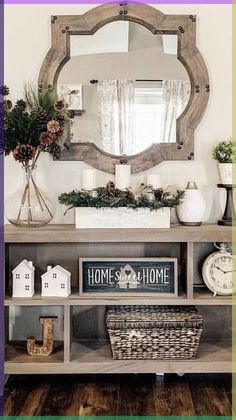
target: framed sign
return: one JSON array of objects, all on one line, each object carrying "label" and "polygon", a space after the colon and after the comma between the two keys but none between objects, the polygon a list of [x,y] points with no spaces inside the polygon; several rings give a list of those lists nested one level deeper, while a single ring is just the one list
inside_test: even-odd
[{"label": "framed sign", "polygon": [[95,295],[101,293],[104,295],[120,295],[124,296],[128,294],[131,295],[148,295],[158,294],[162,296],[178,296],[177,271],[177,258],[166,258],[161,258],[81,258],[79,261],[79,280],[80,294],[91,294]]}]

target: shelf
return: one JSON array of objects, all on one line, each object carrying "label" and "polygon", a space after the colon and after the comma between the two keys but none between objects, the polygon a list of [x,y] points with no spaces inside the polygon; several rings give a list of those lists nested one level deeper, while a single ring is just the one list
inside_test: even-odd
[{"label": "shelf", "polygon": [[8,243],[93,243],[138,243],[173,242],[231,242],[232,238],[232,228],[223,226],[205,224],[201,226],[195,226],[191,227],[178,225],[174,226],[169,229],[84,229],[75,229],[74,225],[65,224],[59,225],[55,225],[51,224],[44,227],[36,228],[27,228],[23,227],[19,228],[9,225],[5,225],[5,242]]},{"label": "shelf", "polygon": [[229,296],[228,297],[220,296],[213,297],[211,292],[204,289],[194,292],[194,297],[190,299],[187,299],[186,295],[182,294],[178,297],[171,298],[151,297],[133,297],[129,296],[125,297],[116,297],[112,296],[102,297],[96,296],[98,297],[81,296],[74,294],[71,295],[67,298],[47,298],[36,295],[31,298],[6,298],[4,304],[6,306],[83,306],[94,306],[101,305],[99,306],[120,305],[138,305],[142,304],[149,305],[214,305],[236,305],[236,300]]},{"label": "shelf", "polygon": [[206,343],[202,342],[200,345],[199,354],[197,358],[193,360],[113,360],[112,358],[110,344],[106,342],[86,342],[82,343],[73,343],[72,347],[71,358],[73,364],[78,365],[86,364],[88,365],[92,365],[95,372],[102,367],[105,369],[104,373],[111,373],[117,371],[124,373],[153,373],[157,372],[162,373],[170,373],[207,372],[230,372],[232,369],[231,359],[232,360],[230,343],[225,342],[216,344],[212,343]]},{"label": "shelf", "polygon": [[200,305],[235,305],[236,303],[236,296],[216,296],[214,297],[212,292],[209,290],[205,288],[199,288],[194,290],[194,300],[199,303],[197,304]]},{"label": "shelf", "polygon": [[91,306],[101,305],[106,306],[106,305],[139,304],[154,304],[158,305],[179,304],[187,304],[185,293],[176,298],[171,298],[149,297],[130,297],[132,296],[122,297],[108,296],[104,297],[100,296],[94,297],[80,296],[75,294],[71,294],[68,298],[46,298],[39,295],[35,295],[31,298],[6,298],[4,302],[5,306],[52,306],[64,305],[69,306]]},{"label": "shelf", "polygon": [[47,357],[45,356],[31,356],[27,354],[26,345],[26,341],[22,342],[11,342],[6,345],[6,364],[10,365],[13,364],[17,364],[22,365],[23,363],[25,367],[26,364],[38,364],[40,365],[50,360],[50,363],[59,363],[64,361],[63,342],[54,342],[54,350],[52,355]]},{"label": "shelf", "polygon": [[57,373],[72,374],[81,373],[85,374],[92,373],[155,373],[177,373],[181,374],[186,373],[230,373],[232,370],[232,362],[231,347],[230,343],[225,342],[219,343],[201,343],[198,358],[191,360],[112,360],[110,345],[106,342],[85,342],[81,343],[72,343],[71,362],[67,363],[62,363],[58,360],[59,363],[50,363],[53,359],[54,355],[48,357],[49,362],[41,363],[22,363],[13,363],[5,362],[5,374],[31,373],[32,374]]},{"label": "shelf", "polygon": [[69,305],[70,297],[68,298],[49,298],[43,297],[40,295],[34,295],[33,297],[29,298],[18,298],[6,297],[4,301],[4,306],[8,307],[9,306],[58,306]]}]

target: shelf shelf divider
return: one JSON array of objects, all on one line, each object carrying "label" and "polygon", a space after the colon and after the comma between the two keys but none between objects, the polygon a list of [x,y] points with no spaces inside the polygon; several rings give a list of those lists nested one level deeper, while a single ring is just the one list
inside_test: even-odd
[{"label": "shelf shelf divider", "polygon": [[188,242],[187,245],[187,297],[188,299],[192,299],[193,297],[193,245],[194,247],[193,242]]},{"label": "shelf shelf divider", "polygon": [[70,358],[71,340],[71,307],[68,305],[64,305],[64,363],[68,363],[70,362]]}]

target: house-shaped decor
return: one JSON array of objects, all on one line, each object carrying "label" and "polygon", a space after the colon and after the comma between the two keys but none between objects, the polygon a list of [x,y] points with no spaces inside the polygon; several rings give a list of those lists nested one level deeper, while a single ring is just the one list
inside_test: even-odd
[{"label": "house-shaped decor", "polygon": [[47,272],[41,276],[42,280],[42,296],[47,297],[68,297],[71,292],[71,273],[59,265],[54,266],[56,267],[48,266],[47,268]]},{"label": "house-shaped decor", "polygon": [[138,277],[134,269],[129,265],[129,264],[122,268],[121,266],[120,276],[119,283],[118,281],[118,286],[119,288],[130,289],[134,289],[138,288],[139,284],[140,284],[138,278]]},{"label": "house-shaped decor", "polygon": [[19,263],[13,270],[12,272],[13,276],[13,297],[32,297],[34,294],[34,280],[35,268],[33,265],[32,261],[29,261],[25,259]]}]

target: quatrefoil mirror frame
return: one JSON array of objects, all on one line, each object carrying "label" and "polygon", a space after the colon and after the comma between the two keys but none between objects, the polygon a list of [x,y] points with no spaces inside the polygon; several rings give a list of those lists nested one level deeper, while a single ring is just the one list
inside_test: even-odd
[{"label": "quatrefoil mirror frame", "polygon": [[51,91],[56,90],[59,75],[63,67],[70,59],[70,35],[92,35],[106,24],[116,21],[131,21],[142,25],[148,29],[154,34],[168,34],[177,35],[178,41],[178,48],[177,57],[187,71],[191,85],[190,98],[186,108],[176,121],[176,143],[164,143],[154,144],[142,152],[131,156],[118,156],[110,154],[102,150],[93,143],[88,142],[80,143],[73,143],[68,139],[64,145],[61,156],[61,160],[72,161],[83,161],[95,168],[108,173],[115,173],[115,164],[124,163],[132,164],[132,173],[137,173],[151,168],[163,161],[174,160],[194,160],[194,132],[202,117],[207,106],[210,89],[207,67],[196,45],[196,15],[166,15],[153,7],[142,4],[134,4],[120,3],[118,4],[106,4],[96,7],[82,15],[76,15],[72,16],[62,15],[51,17],[51,47],[46,56],[41,67],[38,83],[40,91],[47,90]]}]

